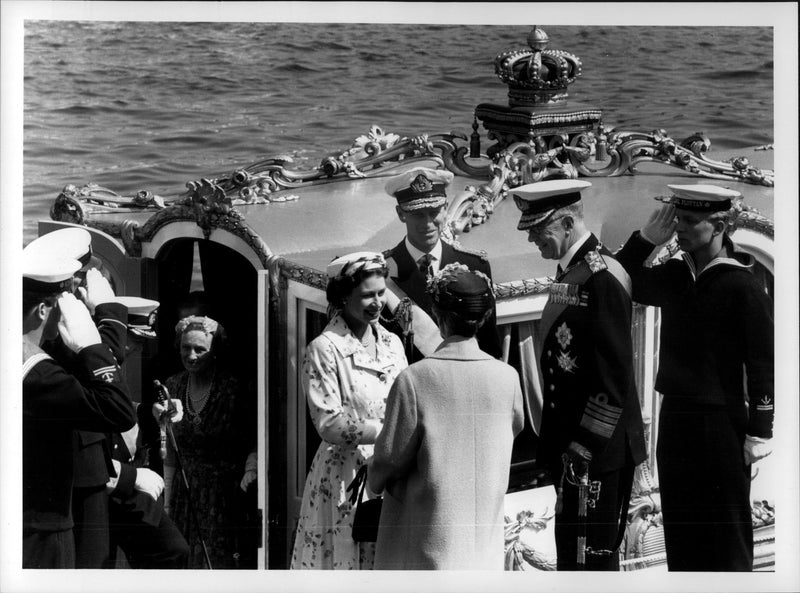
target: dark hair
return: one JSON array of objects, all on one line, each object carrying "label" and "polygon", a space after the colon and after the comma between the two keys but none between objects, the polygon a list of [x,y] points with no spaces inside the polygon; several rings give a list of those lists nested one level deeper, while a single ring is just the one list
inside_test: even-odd
[{"label": "dark hair", "polygon": [[32,309],[42,303],[43,303],[50,307],[54,307],[61,293],[44,292],[32,290],[23,290],[22,300],[23,306],[23,317],[30,313]]},{"label": "dark hair", "polygon": [[351,275],[347,275],[330,278],[326,287],[326,295],[329,305],[336,309],[341,308],[343,302],[352,292],[357,287],[367,278],[373,276],[379,276],[385,278],[388,276],[388,268],[380,268],[367,271],[360,270]]},{"label": "dark hair", "polygon": [[434,302],[433,307],[433,313],[438,326],[447,325],[453,334],[469,338],[474,337],[490,316],[492,312],[492,307],[487,308],[479,317],[470,316],[468,317],[451,309],[443,309]]}]

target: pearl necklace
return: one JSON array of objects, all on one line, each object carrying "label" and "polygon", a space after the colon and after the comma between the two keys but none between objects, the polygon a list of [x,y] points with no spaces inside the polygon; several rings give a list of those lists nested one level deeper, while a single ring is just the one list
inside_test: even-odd
[{"label": "pearl necklace", "polygon": [[210,396],[211,390],[211,385],[213,385],[213,375],[207,391],[199,398],[193,398],[191,386],[192,381],[192,377],[191,373],[187,379],[186,388],[186,392],[187,410],[192,421],[195,425],[199,425],[201,421],[200,415],[204,409]]}]

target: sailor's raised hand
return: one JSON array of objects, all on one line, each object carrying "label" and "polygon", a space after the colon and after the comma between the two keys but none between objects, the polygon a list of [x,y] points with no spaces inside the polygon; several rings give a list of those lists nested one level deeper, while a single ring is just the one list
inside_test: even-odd
[{"label": "sailor's raised hand", "polygon": [[640,231],[641,236],[646,240],[655,245],[662,245],[671,239],[674,234],[676,229],[675,212],[675,207],[670,204],[664,204],[661,208],[653,212],[644,226]]},{"label": "sailor's raised hand", "polygon": [[78,287],[79,294],[93,316],[96,306],[105,303],[115,300],[115,295],[108,280],[102,274],[99,270],[92,268],[86,272],[85,286]]},{"label": "sailor's raised hand", "polygon": [[86,305],[80,301],[72,294],[64,292],[58,299],[58,304],[60,311],[60,318],[58,324],[58,331],[64,343],[72,352],[79,353],[84,347],[102,343],[99,332]]}]

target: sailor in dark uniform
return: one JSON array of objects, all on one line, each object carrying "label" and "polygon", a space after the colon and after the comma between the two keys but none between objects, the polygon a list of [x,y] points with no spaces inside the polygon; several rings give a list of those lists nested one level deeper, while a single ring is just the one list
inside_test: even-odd
[{"label": "sailor in dark uniform", "polygon": [[[116,474],[112,461],[110,435],[99,431],[76,430],[74,434],[73,513],[76,560],[76,568],[102,568],[109,559],[109,499],[106,485]],[[109,281],[97,270],[103,264],[93,255],[90,234],[85,228],[72,227],[55,230],[34,240],[25,248],[32,257],[51,258],[61,254],[79,261],[82,266],[75,276],[73,286],[75,293],[87,306],[96,323],[102,342],[110,348],[118,365],[123,365],[127,340],[127,308],[118,302]],[[74,356],[57,335],[54,340],[43,343],[43,349],[70,370]]]},{"label": "sailor in dark uniform", "polygon": [[[540,435],[539,458],[549,469],[558,491],[555,531],[559,570],[619,570],[617,550],[623,536],[634,467],[646,459],[642,418],[634,379],[631,319],[630,278],[606,248],[584,226],[581,193],[592,184],[581,180],[555,180],[530,184],[510,191],[522,214],[518,229],[526,232],[545,258],[560,262],[543,312],[540,329],[540,366],[543,383],[544,405]],[[581,494],[587,496],[586,511],[579,502]]]},{"label": "sailor in dark uniform", "polygon": [[[109,435],[116,477],[110,479],[106,489],[109,493],[110,558],[105,565],[110,568],[115,567],[117,546],[124,552],[128,565],[135,569],[174,569],[185,568],[189,550],[186,540],[164,510],[164,479],[149,468],[151,456],[158,455],[151,443],[144,442],[141,427],[155,423],[148,406],[136,404],[138,422],[132,429],[126,432]],[[158,301],[137,297],[116,297],[128,307],[128,344],[126,355],[143,346],[145,340],[157,338],[154,327]],[[182,416],[181,401],[176,399],[177,410],[170,421],[179,422]]]},{"label": "sailor in dark uniform", "polygon": [[[73,430],[108,431],[126,431],[134,425],[135,414],[117,363],[109,346],[104,343],[87,307],[72,294],[73,274],[82,267],[78,261],[64,257],[44,257],[26,249],[23,254],[23,568],[75,568],[75,550],[71,504],[73,483]],[[68,363],[57,360],[42,349],[42,344],[58,337],[71,355]]]},{"label": "sailor in dark uniform", "polygon": [[[772,300],[753,273],[754,257],[739,250],[727,232],[736,215],[740,192],[709,185],[671,185],[670,204],[655,212],[642,230],[634,233],[618,253],[618,259],[632,277],[634,300],[661,308],[660,352],[656,388],[664,397],[659,416],[657,460],[668,570],[673,571],[751,571],[753,567],[753,531],[750,501],[751,464],[770,453],[774,414],[774,328]],[[644,265],[655,247],[670,240],[676,233],[681,255],[649,268]]]},{"label": "sailor in dark uniform", "polygon": [[[406,237],[394,247],[383,253],[389,268],[388,288],[395,296],[406,297],[416,306],[410,315],[414,341],[413,348],[407,348],[409,363],[419,360],[432,352],[442,340],[432,318],[432,302],[426,291],[427,280],[447,264],[460,263],[472,270],[481,272],[491,279],[491,268],[485,253],[468,251],[459,245],[446,242],[442,237],[442,227],[445,221],[447,200],[446,189],[453,179],[451,172],[418,167],[392,178],[384,190],[397,201],[396,209],[399,219],[406,225]],[[495,311],[479,331],[478,340],[480,348],[492,356],[500,357],[502,353],[496,326]],[[395,323],[386,324],[388,328],[400,335],[409,347],[401,318],[405,309],[399,314],[390,298],[387,304],[390,314],[385,316],[394,317]]]}]

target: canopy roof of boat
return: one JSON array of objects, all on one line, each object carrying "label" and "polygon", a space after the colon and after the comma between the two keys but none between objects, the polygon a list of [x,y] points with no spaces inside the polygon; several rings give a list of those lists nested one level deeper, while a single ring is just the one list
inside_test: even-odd
[{"label": "canopy roof of boat", "polygon": [[[247,222],[264,240],[272,251],[296,263],[322,271],[334,257],[361,250],[382,251],[395,245],[404,237],[405,227],[399,220],[395,211],[395,200],[384,192],[385,178],[366,179],[310,186],[281,193],[299,195],[299,200],[239,207]],[[669,195],[668,184],[715,184],[741,191],[746,204],[772,220],[774,188],[728,180],[711,180],[687,174],[674,168],[654,163],[641,163],[638,174],[588,179],[593,185],[582,193],[586,225],[613,251],[661,205],[654,197]],[[492,266],[494,280],[499,283],[552,275],[554,263],[543,260],[536,247],[527,241],[527,233],[516,230],[520,213],[510,197],[499,203],[489,220],[458,236],[458,240],[466,249],[486,251]],[[772,168],[773,154],[771,150],[756,151],[751,148],[714,154],[715,160],[744,155],[757,167]],[[479,186],[486,181],[457,176],[447,191],[451,197],[468,185]]]},{"label": "canopy roof of boat", "polygon": [[[427,166],[416,159],[407,166],[393,166],[382,176],[373,172],[368,178],[338,180],[277,191],[273,197],[298,198],[266,203],[235,206],[248,226],[263,239],[272,254],[311,269],[323,272],[334,257],[357,251],[383,251],[397,244],[405,235],[405,226],[399,221],[395,209],[395,200],[383,191],[387,178],[411,167]],[[667,184],[712,184],[735,189],[743,194],[747,205],[772,221],[774,188],[730,179],[712,179],[690,174],[680,169],[653,162],[641,162],[635,175],[586,178],[593,186],[582,192],[586,225],[613,251],[647,220],[650,213],[661,205],[654,197],[670,195]],[[535,246],[527,242],[527,234],[516,229],[520,213],[511,199],[507,198],[498,203],[488,221],[456,237],[462,246],[470,250],[483,250],[489,255],[495,283],[552,276],[554,263],[543,260]],[[773,150],[750,147],[712,153],[712,158],[719,161],[744,155],[756,168],[773,169]],[[131,219],[143,224],[152,212],[115,212],[94,213],[93,219],[117,222]],[[467,186],[480,187],[487,180],[457,176],[447,191],[451,198]]]}]

